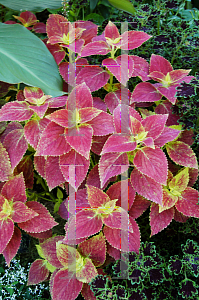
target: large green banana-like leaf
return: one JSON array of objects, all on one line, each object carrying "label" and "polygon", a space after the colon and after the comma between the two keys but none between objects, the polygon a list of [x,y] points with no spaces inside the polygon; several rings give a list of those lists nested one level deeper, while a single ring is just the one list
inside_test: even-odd
[{"label": "large green banana-like leaf", "polygon": [[117,9],[122,10],[131,14],[135,15],[136,11],[134,7],[131,2],[130,2],[127,0],[108,0],[110,4],[117,8]]},{"label": "large green banana-like leaf", "polygon": [[39,12],[47,8],[52,9],[56,9],[62,7],[62,0],[0,0],[0,4],[4,5],[4,6],[17,11],[22,11],[28,10],[32,12]]},{"label": "large green banana-like leaf", "polygon": [[42,89],[44,93],[54,96],[58,96],[63,94],[62,89],[62,80],[58,70],[58,67],[53,57],[43,42],[26,28],[19,24],[8,24],[0,23],[0,80],[9,83],[14,84],[22,82],[28,85],[38,87]]}]

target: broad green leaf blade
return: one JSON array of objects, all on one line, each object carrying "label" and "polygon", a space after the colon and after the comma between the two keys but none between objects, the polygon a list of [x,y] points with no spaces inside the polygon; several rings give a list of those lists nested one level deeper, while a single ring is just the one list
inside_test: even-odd
[{"label": "broad green leaf blade", "polygon": [[35,1],[29,0],[0,0],[0,4],[1,4],[11,9],[18,11],[25,11],[27,10],[33,12],[39,12],[47,8],[52,9],[56,9],[62,7],[62,1],[60,0],[33,0]]},{"label": "broad green leaf blade", "polygon": [[117,9],[122,10],[128,13],[130,13],[134,15],[135,15],[136,11],[133,5],[127,0],[108,0],[110,4],[117,8]]},{"label": "broad green leaf blade", "polygon": [[92,12],[95,8],[98,2],[98,0],[90,0],[90,9]]},{"label": "broad green leaf blade", "polygon": [[18,24],[6,24],[0,23],[0,81],[2,81],[14,84],[23,82],[24,83],[31,86],[35,86],[41,88],[46,95],[59,96],[63,94],[62,89],[62,80],[59,74],[57,65],[53,57],[43,42],[26,28]]}]

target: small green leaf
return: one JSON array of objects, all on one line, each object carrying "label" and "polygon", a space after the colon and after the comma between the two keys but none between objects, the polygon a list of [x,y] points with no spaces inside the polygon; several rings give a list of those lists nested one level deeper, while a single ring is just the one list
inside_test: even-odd
[{"label": "small green leaf", "polygon": [[90,0],[90,10],[93,11],[97,5],[98,1],[99,0]]},{"label": "small green leaf", "polygon": [[136,11],[133,5],[127,0],[108,0],[110,4],[117,8],[118,9],[134,15],[136,14]]},{"label": "small green leaf", "polygon": [[54,208],[54,213],[58,212],[59,208],[61,203],[59,201],[55,203]]},{"label": "small green leaf", "polygon": [[42,247],[40,245],[36,245],[37,250],[40,257],[45,259],[45,257],[43,253]]},{"label": "small green leaf", "polygon": [[62,199],[63,199],[63,194],[61,190],[59,189],[57,189],[57,198]]}]

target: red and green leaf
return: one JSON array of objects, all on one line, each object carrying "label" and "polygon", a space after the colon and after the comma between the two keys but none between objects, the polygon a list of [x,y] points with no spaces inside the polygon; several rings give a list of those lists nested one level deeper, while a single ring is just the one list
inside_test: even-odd
[{"label": "red and green leaf", "polygon": [[106,246],[105,239],[101,231],[99,234],[94,236],[79,244],[77,249],[80,254],[85,257],[87,257],[91,259],[93,264],[97,267],[101,266],[105,262],[106,256]]},{"label": "red and green leaf", "polygon": [[150,148],[148,147],[144,147],[138,151],[135,155],[133,162],[135,166],[140,172],[156,181],[157,182],[161,184],[166,185],[168,170],[168,165],[166,156],[162,150],[158,147],[156,145],[155,149]]},{"label": "red and green leaf", "polygon": [[18,223],[19,227],[25,231],[32,233],[38,233],[46,231],[57,225],[53,218],[50,214],[46,207],[42,204],[38,202],[34,201],[30,201],[26,203],[27,207],[39,214],[35,217],[28,221],[24,222]]},{"label": "red and green leaf", "polygon": [[151,204],[150,213],[150,220],[151,232],[151,236],[155,235],[156,234],[166,228],[171,222],[174,216],[174,207],[171,207],[170,209],[162,211],[163,212],[159,213],[159,205],[153,203]]},{"label": "red and green leaf", "polygon": [[192,217],[199,218],[199,206],[197,205],[198,201],[199,193],[198,191],[190,187],[187,187],[181,194],[181,195],[175,205],[176,209],[184,215],[190,217]]},{"label": "red and green leaf", "polygon": [[183,166],[191,168],[198,169],[198,165],[196,157],[193,151],[188,145],[183,142],[179,141],[173,141],[175,142],[171,142],[166,145],[166,149],[169,156],[175,163]]},{"label": "red and green leaf", "polygon": [[11,239],[10,240],[6,247],[2,253],[5,259],[8,266],[9,267],[10,267],[10,263],[13,258],[14,258],[18,251],[20,246],[21,240],[21,232],[15,225],[14,230],[14,232]]},{"label": "red and green leaf", "polygon": [[0,145],[0,154],[1,158],[0,163],[0,181],[5,182],[3,181],[7,181],[12,174],[11,162],[10,161],[8,153],[4,147],[3,146],[1,142]]},{"label": "red and green leaf", "polygon": [[45,260],[41,259],[36,259],[31,265],[28,276],[28,281],[27,285],[35,285],[47,279],[49,275],[49,270],[47,269]]},{"label": "red and green leaf", "polygon": [[163,196],[162,185],[156,182],[156,181],[149,177],[145,175],[140,172],[135,167],[132,172],[130,177],[131,183],[136,192],[147,199],[152,201],[156,203],[161,205]]}]

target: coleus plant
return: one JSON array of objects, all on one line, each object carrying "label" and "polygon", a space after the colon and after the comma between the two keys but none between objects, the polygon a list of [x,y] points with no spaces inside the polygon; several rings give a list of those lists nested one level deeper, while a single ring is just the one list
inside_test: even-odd
[{"label": "coleus plant", "polygon": [[[0,208],[0,223],[1,252],[9,264],[19,249],[21,238],[21,229],[39,239],[38,252],[41,258],[33,263],[30,270],[28,284],[36,284],[50,278],[50,290],[52,299],[76,299],[80,291],[85,299],[96,299],[88,283],[99,274],[104,275],[103,266],[109,263],[111,257],[117,260],[122,252],[134,251],[139,254],[140,242],[140,232],[136,219],[150,206],[151,236],[166,228],[173,218],[179,222],[184,222],[190,217],[199,217],[199,209],[197,205],[198,192],[192,187],[198,176],[198,166],[195,154],[191,148],[193,134],[177,123],[178,116],[173,115],[171,108],[176,101],[176,88],[184,81],[188,84],[194,76],[188,76],[190,70],[175,70],[165,58],[152,54],[150,63],[138,56],[119,53],[123,50],[133,50],[152,37],[144,32],[136,31],[126,31],[120,35],[118,28],[110,21],[101,36],[96,34],[98,26],[89,21],[79,21],[74,24],[69,23],[64,16],[50,15],[46,25],[47,39],[43,41],[54,57],[64,82],[64,94],[57,97],[45,95],[39,87],[26,87],[22,90],[18,90],[15,101],[8,102],[0,109],[0,151],[1,155],[0,170],[1,189]],[[26,198],[25,188],[33,188],[33,173],[34,169],[45,179],[50,191],[57,186],[73,188],[73,192],[61,204],[58,212],[62,218],[66,219],[65,236],[52,236],[52,228],[57,224],[44,206],[38,201]],[[26,27],[36,24],[37,20],[29,11],[17,18]],[[86,57],[93,55],[110,55],[97,66],[90,65]],[[137,76],[142,80],[131,93],[125,85],[129,79]],[[103,88],[107,93],[104,99],[91,96],[93,92]],[[77,212],[68,209],[75,199]],[[129,174],[127,179],[123,180],[123,173]],[[158,81],[154,84],[146,81]],[[144,108],[151,106],[150,111]],[[71,234],[75,227],[75,235]],[[32,155],[26,154],[27,149]]]}]

